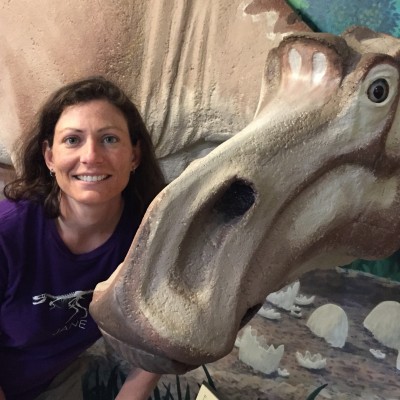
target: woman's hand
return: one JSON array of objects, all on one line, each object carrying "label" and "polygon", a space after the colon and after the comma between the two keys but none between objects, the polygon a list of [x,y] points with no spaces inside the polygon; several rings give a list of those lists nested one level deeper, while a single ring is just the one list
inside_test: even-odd
[{"label": "woman's hand", "polygon": [[1,387],[0,388],[0,400],[6,400],[5,395]]},{"label": "woman's hand", "polygon": [[161,376],[161,375],[148,372],[143,370],[139,368],[135,368],[130,372],[123,385],[115,400],[147,400],[151,394]]}]

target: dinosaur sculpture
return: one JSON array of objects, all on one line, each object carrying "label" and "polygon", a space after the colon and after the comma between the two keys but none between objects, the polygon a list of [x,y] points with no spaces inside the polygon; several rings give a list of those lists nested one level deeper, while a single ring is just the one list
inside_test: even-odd
[{"label": "dinosaur sculpture", "polygon": [[232,349],[238,330],[257,310],[268,294],[307,270],[318,267],[331,267],[354,258],[377,258],[386,256],[400,247],[400,203],[399,68],[400,43],[398,39],[363,28],[353,28],[340,37],[327,34],[304,33],[288,36],[269,53],[256,117],[247,127],[206,156],[194,162],[153,201],[125,259],[109,280],[98,285],[90,310],[110,344],[134,364],[155,372],[180,373],[223,357]]}]

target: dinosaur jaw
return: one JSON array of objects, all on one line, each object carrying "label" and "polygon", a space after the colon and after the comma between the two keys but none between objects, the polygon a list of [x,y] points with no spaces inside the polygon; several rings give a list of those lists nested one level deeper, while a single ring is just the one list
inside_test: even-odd
[{"label": "dinosaur jaw", "polygon": [[107,344],[111,346],[118,354],[123,355],[124,359],[134,365],[144,370],[158,374],[183,374],[200,366],[201,365],[191,365],[182,363],[171,359],[167,357],[160,356],[137,347],[128,344],[112,336],[105,331],[101,329],[100,330]]}]

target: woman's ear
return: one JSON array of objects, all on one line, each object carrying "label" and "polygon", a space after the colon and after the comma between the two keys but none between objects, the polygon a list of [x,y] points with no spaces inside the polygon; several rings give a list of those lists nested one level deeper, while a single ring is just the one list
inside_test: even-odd
[{"label": "woman's ear", "polygon": [[141,144],[140,139],[134,147],[133,145],[132,158],[132,171],[136,170],[140,164],[141,160]]},{"label": "woman's ear", "polygon": [[50,171],[53,167],[53,156],[52,149],[50,146],[48,141],[46,140],[45,140],[42,145],[42,153],[46,164]]}]

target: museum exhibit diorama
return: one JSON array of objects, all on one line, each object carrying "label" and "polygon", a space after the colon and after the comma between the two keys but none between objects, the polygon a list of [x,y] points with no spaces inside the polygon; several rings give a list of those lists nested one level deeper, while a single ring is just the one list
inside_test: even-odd
[{"label": "museum exhibit diorama", "polygon": [[[89,311],[100,328],[111,357],[164,375],[157,387],[164,399],[188,388],[193,399],[209,373],[218,399],[286,399],[394,400],[400,398],[400,271],[396,253],[400,246],[400,129],[399,102],[400,48],[400,5],[397,1],[235,0],[124,0],[0,1],[0,187],[18,173],[18,165],[13,165],[13,145],[46,96],[65,82],[90,75],[103,75],[117,82],[138,106],[151,133],[158,159],[169,183],[149,207],[124,262],[108,280],[97,285]],[[96,347],[92,357],[102,357]]]}]

